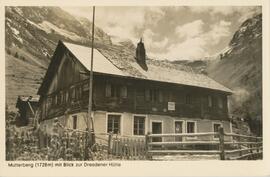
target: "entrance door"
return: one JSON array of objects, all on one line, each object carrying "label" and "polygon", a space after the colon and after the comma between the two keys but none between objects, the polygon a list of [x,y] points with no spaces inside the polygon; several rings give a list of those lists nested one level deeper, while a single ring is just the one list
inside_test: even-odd
[{"label": "entrance door", "polygon": [[[183,122],[181,121],[175,121],[175,131],[176,135],[178,133],[184,133],[182,132],[183,128]],[[175,141],[182,141],[182,137],[175,137]]]},{"label": "entrance door", "polygon": [[[162,134],[162,122],[152,122],[152,134]],[[152,140],[154,142],[161,142],[162,141],[162,137],[153,137]]]}]

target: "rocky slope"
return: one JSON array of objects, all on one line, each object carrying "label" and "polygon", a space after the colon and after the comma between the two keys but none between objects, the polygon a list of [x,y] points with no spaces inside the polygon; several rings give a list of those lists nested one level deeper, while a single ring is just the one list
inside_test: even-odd
[{"label": "rocky slope", "polygon": [[[18,95],[35,95],[43,78],[58,41],[59,40],[89,46],[91,37],[91,27],[92,23],[86,18],[77,18],[57,7],[5,7],[5,34],[6,62],[6,102],[10,109],[14,111],[16,99]],[[103,49],[104,54],[109,56],[112,58],[116,58],[116,53],[122,53],[122,55],[128,55],[128,52],[123,53],[123,51],[129,51],[133,44],[127,44],[130,42],[124,42],[114,46],[111,41],[110,36],[105,33],[99,28],[95,26],[95,47],[101,50]]]},{"label": "rocky slope", "polygon": [[[260,14],[258,15],[246,20],[235,33],[232,39],[229,44],[227,52],[222,53],[222,58],[209,64],[207,68],[207,72],[209,76],[222,83],[230,87],[234,90],[234,94],[231,99],[231,110],[233,114],[237,114],[249,119],[261,121],[262,117],[262,15]],[[260,127],[259,129],[254,131],[259,131]]]},{"label": "rocky slope", "polygon": [[174,61],[175,64],[184,64],[192,67],[194,71],[195,71],[207,74],[208,76],[230,88],[234,91],[233,95],[229,99],[230,112],[236,117],[243,117],[249,120],[252,131],[260,133],[261,129],[262,111],[262,14],[258,14],[252,18],[246,20],[243,23],[235,33],[227,47],[214,59],[210,60],[184,61]]}]

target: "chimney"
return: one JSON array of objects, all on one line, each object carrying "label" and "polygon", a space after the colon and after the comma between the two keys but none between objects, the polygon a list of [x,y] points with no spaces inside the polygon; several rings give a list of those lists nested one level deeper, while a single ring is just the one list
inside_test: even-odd
[{"label": "chimney", "polygon": [[137,44],[136,53],[136,57],[135,57],[137,62],[142,68],[142,69],[146,70],[148,69],[146,63],[146,54],[144,44],[142,41],[142,38],[141,38],[139,43]]}]

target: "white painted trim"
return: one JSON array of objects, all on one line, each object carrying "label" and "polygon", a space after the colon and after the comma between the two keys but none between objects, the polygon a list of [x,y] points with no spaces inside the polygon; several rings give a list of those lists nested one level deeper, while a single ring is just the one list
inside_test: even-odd
[{"label": "white painted trim", "polygon": [[[222,128],[223,126],[223,122],[219,122],[216,121],[212,122],[212,132],[214,132],[214,124],[219,124]],[[219,138],[215,138],[213,135],[213,140],[219,140]]]},{"label": "white painted trim", "polygon": [[144,137],[144,135],[134,135],[134,117],[137,116],[145,117],[145,136],[147,134],[148,130],[148,115],[144,114],[133,114],[132,117],[132,124],[131,122],[132,126],[132,129],[131,127],[132,131],[132,133],[131,131],[132,136],[140,137]]},{"label": "white painted trim", "polygon": [[[173,128],[174,132],[172,133],[176,133],[175,130],[175,122],[182,122],[182,133],[184,133],[185,129],[185,121],[184,120],[180,120],[174,119],[173,126]],[[176,137],[174,137],[174,141],[176,141]],[[182,141],[184,141],[184,139],[182,136]]]},{"label": "white painted trim", "polygon": [[109,132],[108,131],[108,115],[120,115],[120,134],[122,137],[123,133],[123,129],[124,131],[123,124],[124,126],[123,121],[123,113],[110,112],[106,112],[106,126],[105,124],[106,128],[106,132],[105,133]]},{"label": "white painted trim", "polygon": [[183,120],[179,120],[175,119],[173,123],[173,129],[175,134],[175,122],[182,122],[182,133],[186,132],[185,131],[185,121]]},{"label": "white painted trim", "polygon": [[150,120],[150,130],[152,135],[152,124],[153,122],[157,122],[161,123],[162,127],[162,131],[161,129],[162,133],[164,133],[163,120]]},{"label": "white painted trim", "polygon": [[[187,130],[187,123],[190,122],[194,122],[195,124],[194,129],[194,133],[197,133],[197,121],[191,120],[186,120],[185,123],[185,132],[188,133]],[[186,141],[187,140],[197,139],[199,137],[195,136],[193,137],[186,137]]]}]

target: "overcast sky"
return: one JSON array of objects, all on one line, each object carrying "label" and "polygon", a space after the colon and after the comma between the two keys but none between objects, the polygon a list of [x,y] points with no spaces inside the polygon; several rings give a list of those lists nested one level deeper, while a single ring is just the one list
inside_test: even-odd
[{"label": "overcast sky", "polygon": [[[96,25],[101,28],[112,37],[113,42],[115,43],[121,39],[130,39],[135,44],[137,43],[140,37],[142,37],[146,47],[147,55],[154,58],[174,60],[179,59],[196,59],[214,55],[224,49],[228,44],[234,33],[244,20],[256,14],[261,12],[261,8],[254,6],[246,6],[242,7],[236,6],[187,6],[133,7],[96,7]],[[92,20],[92,9],[89,7],[61,7],[65,10],[75,15],[85,17]]]}]

